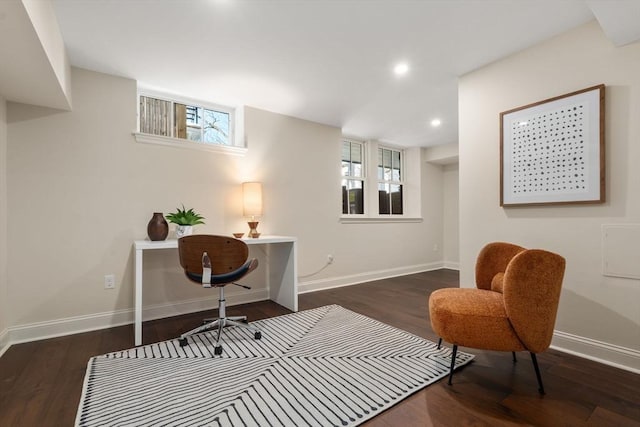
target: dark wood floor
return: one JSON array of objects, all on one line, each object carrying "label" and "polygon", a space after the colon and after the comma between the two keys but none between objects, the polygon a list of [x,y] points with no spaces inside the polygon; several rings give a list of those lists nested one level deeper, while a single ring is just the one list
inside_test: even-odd
[{"label": "dark wood floor", "polygon": [[[496,426],[519,425],[552,426],[640,426],[640,375],[635,374],[552,350],[538,356],[547,394],[542,397],[538,395],[535,376],[528,354],[522,352],[516,365],[511,362],[511,353],[487,352],[471,349],[461,349],[477,355],[473,362],[455,373],[452,387],[443,380],[420,391],[366,423],[366,427],[413,426]],[[12,346],[0,359],[0,426],[68,426],[73,425],[88,359],[92,356],[133,346],[133,326],[126,326]],[[458,285],[458,274],[450,270],[440,270],[301,295],[300,310],[331,304],[336,304],[429,339],[437,340],[429,325],[427,306],[428,296],[434,289]],[[200,323],[203,313],[145,322],[143,326],[144,344],[173,338]],[[228,308],[228,315],[247,314],[250,321],[290,313],[286,309],[272,302],[261,302]]]}]

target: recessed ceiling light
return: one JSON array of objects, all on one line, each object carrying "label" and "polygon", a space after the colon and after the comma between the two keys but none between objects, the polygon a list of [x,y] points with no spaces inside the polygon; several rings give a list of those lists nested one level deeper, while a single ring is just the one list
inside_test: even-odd
[{"label": "recessed ceiling light", "polygon": [[409,66],[406,62],[402,62],[395,65],[394,70],[394,74],[395,72],[396,76],[401,76],[406,74],[409,70]]},{"label": "recessed ceiling light", "polygon": [[432,120],[431,121],[430,123],[432,127],[437,127],[441,125],[441,120],[437,118],[436,118]]}]

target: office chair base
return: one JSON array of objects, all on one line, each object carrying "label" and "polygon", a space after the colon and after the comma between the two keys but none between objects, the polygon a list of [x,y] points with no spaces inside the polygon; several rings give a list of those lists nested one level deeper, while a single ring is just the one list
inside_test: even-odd
[{"label": "office chair base", "polygon": [[214,354],[219,356],[222,352],[222,347],[220,343],[222,332],[223,329],[228,326],[234,326],[246,329],[248,329],[254,333],[254,339],[259,340],[262,338],[261,332],[247,322],[246,316],[233,316],[214,319],[206,319],[205,324],[183,334],[178,339],[179,345],[182,347],[188,345],[188,336],[189,336],[209,331],[216,328],[218,332],[215,343]]},{"label": "office chair base", "polygon": [[[237,321],[238,321],[244,324],[248,324],[247,316],[229,316],[225,318],[228,320]],[[219,318],[205,318],[202,323],[203,326],[216,321],[217,320],[219,320]]]}]

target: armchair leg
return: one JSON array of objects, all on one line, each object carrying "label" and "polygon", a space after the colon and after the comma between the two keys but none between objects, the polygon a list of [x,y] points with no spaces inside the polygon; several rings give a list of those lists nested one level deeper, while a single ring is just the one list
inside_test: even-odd
[{"label": "armchair leg", "polygon": [[452,383],[452,377],[455,365],[457,350],[458,346],[454,344],[453,347],[452,357],[451,362],[449,378],[448,383],[450,386]]},{"label": "armchair leg", "polygon": [[516,363],[517,361],[516,357],[516,353],[514,352],[512,352],[513,363]]},{"label": "armchair leg", "polygon": [[537,379],[539,386],[539,390],[538,390],[541,395],[544,395],[545,393],[539,368],[537,361],[537,359],[535,353],[531,352],[531,357],[534,367]]},{"label": "armchair leg", "polygon": [[439,338],[437,346],[437,349],[440,349],[441,347],[442,342],[442,338]]}]

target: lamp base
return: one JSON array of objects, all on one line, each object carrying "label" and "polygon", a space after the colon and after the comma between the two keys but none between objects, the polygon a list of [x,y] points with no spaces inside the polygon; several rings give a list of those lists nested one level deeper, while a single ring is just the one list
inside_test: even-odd
[{"label": "lamp base", "polygon": [[261,235],[260,234],[257,230],[257,227],[259,223],[258,221],[249,221],[248,224],[250,228],[248,235],[251,238],[257,238]]}]

